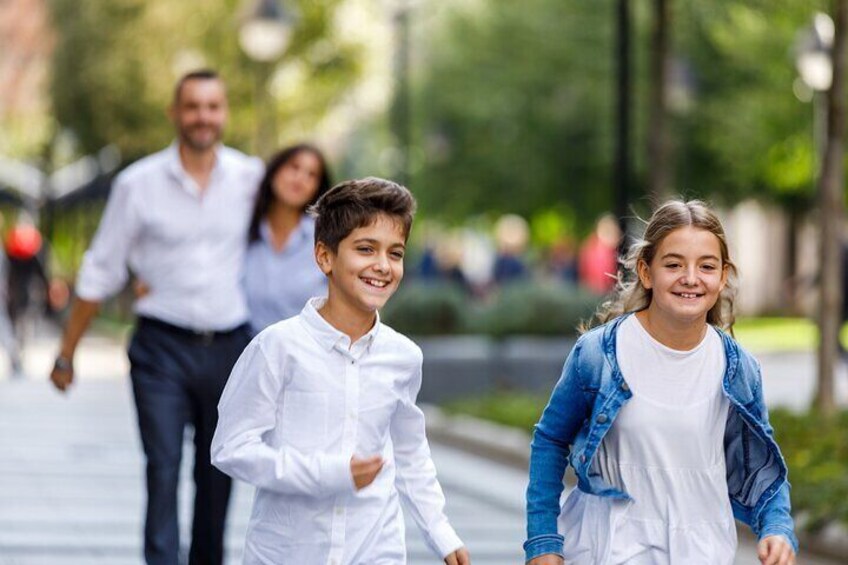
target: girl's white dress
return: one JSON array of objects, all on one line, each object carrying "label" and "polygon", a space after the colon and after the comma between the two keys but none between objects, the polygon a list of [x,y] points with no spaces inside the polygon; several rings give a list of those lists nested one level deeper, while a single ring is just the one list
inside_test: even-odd
[{"label": "girl's white dress", "polygon": [[700,344],[688,352],[669,349],[652,338],[634,315],[623,321],[618,330],[616,352],[621,372],[634,395],[622,409],[599,447],[591,470],[631,496],[632,500],[614,500],[586,494],[576,488],[565,498],[559,520],[559,532],[565,536],[564,553],[566,563],[578,565],[733,565],[737,545],[735,525],[727,492],[723,440],[729,403],[720,388],[726,359],[720,336],[710,327]]}]

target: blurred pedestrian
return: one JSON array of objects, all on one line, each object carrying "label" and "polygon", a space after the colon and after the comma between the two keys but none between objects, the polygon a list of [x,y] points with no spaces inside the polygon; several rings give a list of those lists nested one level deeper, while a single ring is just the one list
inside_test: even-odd
[{"label": "blurred pedestrian", "polygon": [[46,251],[41,234],[28,215],[23,212],[5,238],[5,249],[9,261],[8,284],[8,294],[9,314],[20,346],[25,341],[24,336],[28,334],[24,327],[33,328],[32,323],[48,313],[50,302],[48,294],[50,285],[45,266]]},{"label": "blurred pedestrian", "polygon": [[188,423],[194,427],[195,462],[194,467],[195,495],[189,564],[220,564],[223,560],[223,533],[232,480],[210,465],[210,445],[217,421],[217,404],[233,364],[249,340],[248,311],[240,278],[246,250],[245,238],[262,169],[261,162],[219,143],[228,113],[225,85],[214,71],[202,70],[185,75],[176,85],[169,113],[178,137],[172,145],[131,165],[115,179],[99,228],[83,260],[74,301],[51,377],[56,387],[65,392],[74,379],[73,360],[77,345],[103,300],[121,290],[128,281],[128,267],[151,288],[134,305],[138,319],[129,350],[132,383],[141,438],[147,461],[147,508],[144,533],[144,553],[147,564],[180,564],[177,497],[184,428]]},{"label": "blurred pedestrian", "polygon": [[614,290],[618,265],[618,247],[621,236],[617,221],[612,215],[606,214],[599,219],[593,232],[582,245],[579,254],[578,270],[581,286],[597,294],[606,294]]},{"label": "blurred pedestrian", "polygon": [[548,258],[547,267],[548,271],[555,279],[573,286],[578,285],[578,266],[576,250],[574,241],[569,236],[563,236],[553,243],[548,251]]},{"label": "blurred pedestrian", "polygon": [[497,251],[493,268],[493,281],[497,286],[524,279],[530,274],[523,256],[526,250],[529,239],[529,228],[525,219],[515,214],[508,214],[500,217],[495,226],[495,239]]},{"label": "blurred pedestrian", "polygon": [[314,220],[305,212],[330,186],[330,174],[324,155],[315,147],[306,143],[284,148],[269,160],[264,177],[261,182],[249,229],[244,278],[245,288],[252,328],[255,333],[276,322],[297,315],[310,297],[326,296],[327,281],[314,258]]},{"label": "blurred pedestrian", "polygon": [[[0,345],[4,349],[9,361],[11,378],[19,378],[23,376],[20,349],[19,343],[10,317],[9,284],[9,262],[6,247],[0,254]],[[3,216],[0,214],[0,230],[4,223]]]},{"label": "blurred pedestrian", "polygon": [[[643,240],[633,246],[626,262],[628,279],[621,282],[617,296],[599,309],[598,319],[606,324],[583,335],[574,346],[533,437],[527,498],[528,539],[525,546],[528,564],[534,565],[599,565],[629,563],[703,563],[733,565],[737,544],[734,516],[751,527],[758,539],[759,561],[773,565],[793,565],[797,546],[790,506],[787,469],[771,429],[763,397],[759,363],[724,331],[732,329],[736,270],[730,258],[724,230],[715,214],[699,201],[670,201],[659,207],[648,223]],[[571,462],[578,478],[578,486],[560,506],[564,471]]]}]

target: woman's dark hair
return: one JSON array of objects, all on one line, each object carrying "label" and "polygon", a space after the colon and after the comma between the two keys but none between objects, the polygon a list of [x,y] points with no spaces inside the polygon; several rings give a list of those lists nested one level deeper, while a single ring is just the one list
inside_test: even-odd
[{"label": "woman's dark hair", "polygon": [[321,168],[317,191],[312,200],[305,205],[302,211],[305,213],[306,209],[317,201],[331,186],[330,173],[323,153],[316,147],[310,144],[302,143],[284,148],[269,159],[264,176],[260,184],[252,216],[248,234],[249,244],[257,241],[260,237],[260,225],[270,209],[275,198],[273,190],[273,180],[278,171],[293,158],[302,152],[308,152],[314,154],[319,160]]}]

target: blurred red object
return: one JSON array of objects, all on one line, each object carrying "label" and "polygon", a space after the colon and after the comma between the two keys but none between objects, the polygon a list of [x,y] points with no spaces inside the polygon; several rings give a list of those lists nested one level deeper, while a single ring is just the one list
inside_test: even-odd
[{"label": "blurred red object", "polygon": [[8,232],[5,243],[6,253],[10,258],[24,260],[33,258],[41,250],[42,242],[42,237],[38,229],[31,225],[17,225]]}]

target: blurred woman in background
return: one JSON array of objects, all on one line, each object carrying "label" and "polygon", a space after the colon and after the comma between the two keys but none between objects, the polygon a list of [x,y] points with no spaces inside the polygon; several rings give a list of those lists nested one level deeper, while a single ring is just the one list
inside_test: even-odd
[{"label": "blurred woman in background", "polygon": [[269,325],[299,313],[309,297],[326,295],[326,280],[316,263],[314,256],[314,220],[305,212],[331,185],[328,167],[322,152],[310,144],[298,144],[281,150],[269,160],[264,178],[260,184],[248,234],[248,246],[244,274],[244,282],[253,331],[257,333]]}]

